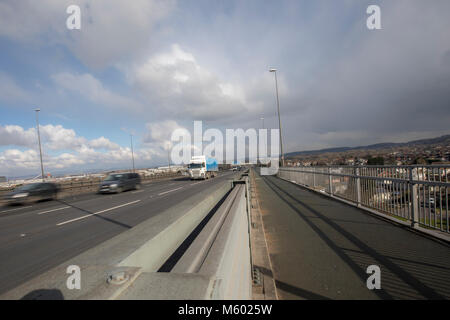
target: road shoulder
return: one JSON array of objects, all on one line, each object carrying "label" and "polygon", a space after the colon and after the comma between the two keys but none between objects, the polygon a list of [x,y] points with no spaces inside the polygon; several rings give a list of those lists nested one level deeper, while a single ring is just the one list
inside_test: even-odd
[{"label": "road shoulder", "polygon": [[275,284],[273,277],[272,267],[268,251],[264,230],[263,222],[260,211],[256,187],[255,176],[254,172],[252,169],[250,173],[251,215],[251,246],[252,250],[253,278],[252,295],[254,300],[278,300]]}]

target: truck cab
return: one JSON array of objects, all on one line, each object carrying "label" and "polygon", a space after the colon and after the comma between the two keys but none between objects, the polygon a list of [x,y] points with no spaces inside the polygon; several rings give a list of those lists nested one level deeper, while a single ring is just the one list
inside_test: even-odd
[{"label": "truck cab", "polygon": [[208,158],[204,156],[193,156],[188,167],[189,176],[191,180],[196,179],[201,179],[205,180],[216,176],[218,169],[217,161],[212,158]]}]

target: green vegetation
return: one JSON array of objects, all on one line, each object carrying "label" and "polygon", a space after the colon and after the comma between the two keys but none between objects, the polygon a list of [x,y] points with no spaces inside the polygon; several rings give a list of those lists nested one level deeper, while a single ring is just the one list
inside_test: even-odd
[{"label": "green vegetation", "polygon": [[380,156],[376,157],[369,157],[368,160],[367,164],[370,165],[382,165],[386,164],[384,162],[384,157]]}]

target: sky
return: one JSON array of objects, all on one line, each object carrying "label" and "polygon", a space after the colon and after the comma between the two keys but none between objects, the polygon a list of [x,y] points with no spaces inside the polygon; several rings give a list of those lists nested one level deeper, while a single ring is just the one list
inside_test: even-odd
[{"label": "sky", "polygon": [[[234,129],[261,128],[263,116],[265,128],[278,128],[274,75],[267,70],[272,67],[277,69],[284,151],[288,152],[344,146],[356,146],[384,142],[401,142],[450,134],[450,0],[423,1],[417,0],[376,1],[352,0],[238,0],[132,0],[69,0],[0,0],[0,176],[39,175],[39,151],[37,144],[35,108],[40,108],[39,117],[45,171],[51,173],[127,167],[131,165],[130,133],[132,134],[136,167],[149,167],[167,164],[168,144],[172,131],[182,127],[192,132],[194,119],[203,121],[203,128]],[[81,30],[68,30],[66,8],[74,3],[81,8]],[[381,30],[369,30],[366,25],[368,5],[377,4],[381,10]]]}]

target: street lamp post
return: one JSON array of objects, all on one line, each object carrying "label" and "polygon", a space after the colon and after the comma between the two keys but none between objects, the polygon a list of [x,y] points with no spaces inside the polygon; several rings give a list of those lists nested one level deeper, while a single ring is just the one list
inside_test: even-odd
[{"label": "street lamp post", "polygon": [[[264,117],[261,117],[260,119],[262,122],[262,128],[264,131]],[[260,160],[261,154],[258,154],[258,160],[257,162],[261,163],[261,158]],[[261,139],[261,136],[259,136],[259,139]],[[261,149],[258,150],[260,150],[259,153],[261,153]],[[260,129],[260,133],[261,135],[261,131]],[[259,147],[260,149],[260,146]]]},{"label": "street lamp post", "polygon": [[38,116],[38,112],[41,110],[38,108],[35,109],[36,115],[36,122],[37,126],[38,140],[40,156],[41,174],[42,179],[43,183],[45,181],[44,174],[43,163],[42,156],[42,152],[40,136],[39,123]]},{"label": "street lamp post", "polygon": [[278,93],[277,74],[276,72],[277,70],[273,68],[272,68],[268,70],[270,71],[268,72],[273,72],[275,75],[276,94],[277,102],[277,106],[279,125],[279,135],[280,145],[281,161],[281,165],[284,166],[284,157],[282,139],[282,131],[280,115],[279,98]]},{"label": "street lamp post", "polygon": [[170,145],[168,148],[168,160],[169,172],[171,169],[170,154]]},{"label": "street lamp post", "polygon": [[132,137],[133,137],[131,133],[130,132],[131,144],[132,160],[133,170],[133,174],[135,171],[135,167],[134,158],[133,145],[133,141]]}]

